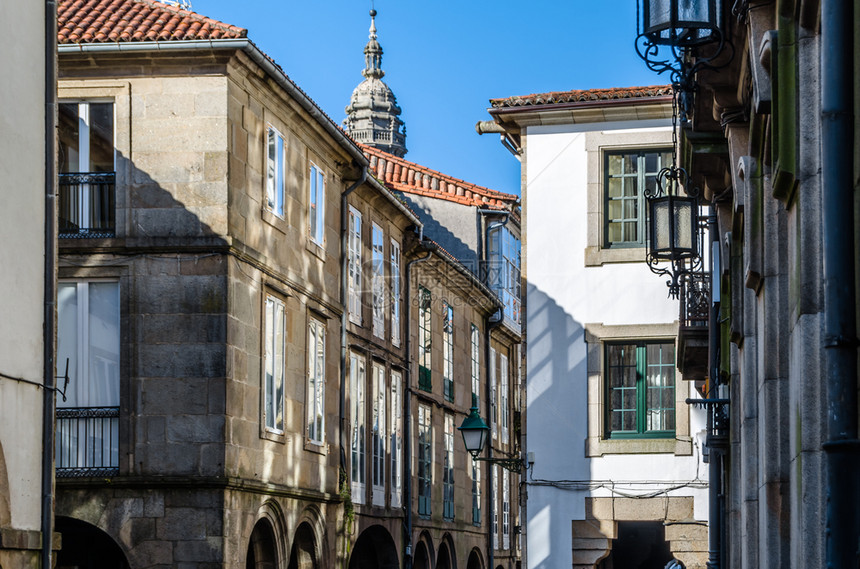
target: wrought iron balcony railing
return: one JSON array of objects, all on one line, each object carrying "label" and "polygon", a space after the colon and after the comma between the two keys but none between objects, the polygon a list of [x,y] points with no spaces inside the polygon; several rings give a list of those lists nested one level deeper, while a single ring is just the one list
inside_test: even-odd
[{"label": "wrought iron balcony railing", "polygon": [[79,407],[75,408],[57,408],[57,415],[55,458],[57,478],[76,478],[114,476],[118,474],[118,463],[119,459],[118,440],[119,407]]},{"label": "wrought iron balcony railing", "polygon": [[709,317],[710,295],[710,272],[696,272],[688,273],[681,279],[680,294],[680,315],[679,322],[682,327],[707,326]]},{"label": "wrought iron balcony railing", "polygon": [[94,238],[113,237],[115,233],[115,172],[92,172],[88,173],[59,173],[59,238]]}]

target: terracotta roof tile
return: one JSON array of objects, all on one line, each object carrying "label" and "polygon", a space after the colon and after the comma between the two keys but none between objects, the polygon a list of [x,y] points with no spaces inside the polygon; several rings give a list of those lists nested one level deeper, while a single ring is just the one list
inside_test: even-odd
[{"label": "terracotta roof tile", "polygon": [[426,196],[466,205],[492,209],[512,209],[519,198],[515,195],[503,193],[458,179],[363,144],[358,145],[369,159],[371,172],[389,188],[409,194]]},{"label": "terracotta roof tile", "polygon": [[58,44],[88,43],[228,39],[243,38],[247,36],[247,30],[211,19],[196,13],[152,0],[60,0],[57,11],[58,21]]},{"label": "terracotta roof tile", "polygon": [[490,99],[492,108],[515,107],[554,104],[589,101],[646,98],[666,96],[672,94],[672,85],[660,85],[658,86],[649,86],[618,88],[563,91],[504,98]]}]

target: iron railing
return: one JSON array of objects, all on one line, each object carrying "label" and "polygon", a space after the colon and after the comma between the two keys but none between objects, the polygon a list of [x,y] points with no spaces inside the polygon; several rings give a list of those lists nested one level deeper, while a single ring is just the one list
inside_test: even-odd
[{"label": "iron railing", "polygon": [[687,327],[696,326],[708,326],[710,299],[710,272],[700,271],[686,274],[681,280],[680,293],[680,324]]},{"label": "iron railing", "polygon": [[115,476],[119,471],[118,433],[119,415],[119,407],[77,407],[73,408],[58,408],[56,412],[57,419],[55,457],[57,478],[73,478]]},{"label": "iron railing", "polygon": [[59,173],[59,238],[96,238],[113,237],[115,233],[115,172],[92,172],[88,173]]}]

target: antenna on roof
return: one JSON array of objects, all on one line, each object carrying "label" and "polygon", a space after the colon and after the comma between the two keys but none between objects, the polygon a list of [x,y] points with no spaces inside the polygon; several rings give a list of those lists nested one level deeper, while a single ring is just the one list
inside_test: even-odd
[{"label": "antenna on roof", "polygon": [[164,3],[170,5],[175,6],[181,9],[189,10],[189,12],[192,8],[191,4],[191,0],[160,0]]}]

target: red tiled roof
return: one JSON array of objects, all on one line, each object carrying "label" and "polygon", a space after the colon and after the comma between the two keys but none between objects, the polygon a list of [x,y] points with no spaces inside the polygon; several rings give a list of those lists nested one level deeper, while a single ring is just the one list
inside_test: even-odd
[{"label": "red tiled roof", "polygon": [[153,0],[60,0],[57,11],[58,21],[58,44],[193,40],[228,39],[245,38],[248,30],[217,21],[198,14]]},{"label": "red tiled roof", "polygon": [[409,194],[421,195],[467,205],[495,209],[511,209],[519,198],[515,195],[503,193],[463,181],[366,145],[358,144],[369,159],[371,172],[389,188]]},{"label": "red tiled roof", "polygon": [[667,96],[672,94],[672,85],[667,85],[652,86],[564,91],[493,99],[489,100],[493,108],[516,107],[591,101],[631,99]]}]

